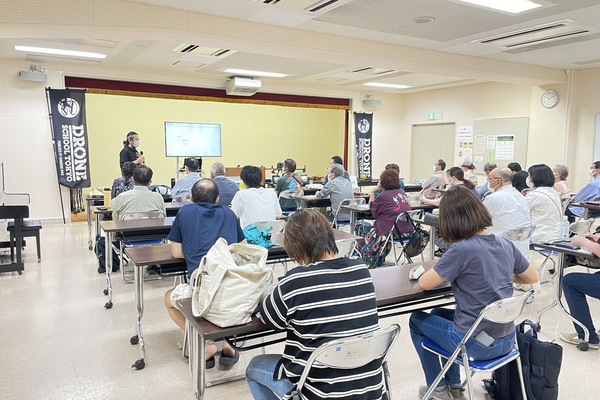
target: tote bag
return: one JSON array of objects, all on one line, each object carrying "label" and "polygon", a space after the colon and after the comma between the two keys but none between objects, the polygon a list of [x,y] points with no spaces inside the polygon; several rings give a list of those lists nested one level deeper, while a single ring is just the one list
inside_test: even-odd
[{"label": "tote bag", "polygon": [[246,244],[233,244],[228,246],[225,239],[219,238],[215,244],[203,258],[200,264],[201,271],[199,277],[200,283],[194,286],[192,297],[192,311],[195,317],[202,317],[221,328],[248,323],[259,304],[270,292],[273,282],[273,271],[266,263],[268,252],[265,248],[256,245]]}]

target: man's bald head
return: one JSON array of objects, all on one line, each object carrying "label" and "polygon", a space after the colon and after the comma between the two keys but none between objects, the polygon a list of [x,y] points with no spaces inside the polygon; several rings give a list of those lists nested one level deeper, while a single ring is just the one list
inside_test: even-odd
[{"label": "man's bald head", "polygon": [[206,203],[217,204],[219,195],[219,190],[215,183],[209,179],[205,178],[196,182],[192,188],[191,192],[192,198],[193,203]]}]

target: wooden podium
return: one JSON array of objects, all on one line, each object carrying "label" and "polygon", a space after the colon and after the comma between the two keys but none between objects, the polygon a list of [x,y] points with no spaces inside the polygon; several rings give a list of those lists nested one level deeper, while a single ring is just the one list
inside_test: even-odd
[{"label": "wooden podium", "polygon": [[[240,177],[242,167],[226,167],[226,172],[225,176],[230,177]],[[265,185],[265,167],[261,166],[257,168],[261,169],[262,177],[261,186],[264,187]]]}]

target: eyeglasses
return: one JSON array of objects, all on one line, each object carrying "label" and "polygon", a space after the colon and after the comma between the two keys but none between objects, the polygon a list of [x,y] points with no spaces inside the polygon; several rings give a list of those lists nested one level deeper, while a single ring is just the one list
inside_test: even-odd
[{"label": "eyeglasses", "polygon": [[487,180],[489,182],[490,182],[494,180],[499,179],[501,178],[495,177],[488,177]]}]

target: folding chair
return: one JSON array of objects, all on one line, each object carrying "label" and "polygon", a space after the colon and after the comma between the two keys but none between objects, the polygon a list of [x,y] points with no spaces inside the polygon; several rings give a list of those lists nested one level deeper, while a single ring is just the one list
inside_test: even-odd
[{"label": "folding chair", "polygon": [[[404,257],[407,263],[413,263],[412,257],[420,254],[423,262],[424,260],[423,251],[425,247],[417,254],[407,247],[414,235],[421,234],[419,231],[423,231],[429,235],[429,233],[424,231],[419,223],[416,223],[413,218],[415,216],[420,216],[423,210],[416,210],[414,211],[405,211],[398,215],[394,224],[388,236],[388,240],[392,240],[395,264],[397,265],[401,258]],[[406,222],[411,224],[413,228],[413,231],[410,236],[405,237],[401,237],[397,228],[398,222]],[[399,244],[402,249],[400,255],[397,255],[396,246]],[[394,237],[395,233],[399,239]]]},{"label": "folding chair", "polygon": [[451,353],[442,348],[432,341],[427,338],[422,344],[423,348],[447,360],[443,368],[429,388],[428,392],[422,397],[428,400],[437,386],[441,381],[453,363],[464,366],[466,379],[463,385],[468,385],[470,399],[474,399],[471,377],[477,371],[483,372],[492,371],[516,359],[519,375],[521,388],[523,399],[527,399],[519,350],[515,339],[515,346],[508,354],[489,360],[474,360],[469,357],[467,353],[466,344],[482,321],[485,320],[501,324],[513,323],[520,316],[525,305],[535,291],[531,290],[519,296],[499,300],[485,307],[481,312],[455,350]]},{"label": "folding chair", "polygon": [[389,352],[395,342],[400,331],[400,327],[397,323],[370,333],[342,339],[333,340],[321,345],[311,354],[293,391],[293,399],[301,399],[300,395],[312,368],[353,369],[359,368],[366,365],[374,360],[380,359],[384,373],[384,382],[387,392],[391,396],[389,389],[389,371],[387,365],[386,359]]},{"label": "folding chair", "polygon": [[341,257],[345,257],[360,256],[356,247],[356,239],[344,239],[342,240],[336,240],[336,245],[338,249],[338,253],[337,255]]},{"label": "folding chair", "polygon": [[336,229],[341,227],[350,225],[350,221],[338,221],[338,216],[341,209],[343,205],[357,205],[366,203],[366,198],[353,198],[351,199],[346,199],[342,200],[338,206],[337,210],[335,211],[331,226]]},{"label": "folding chair", "polygon": [[[152,245],[161,244],[165,242],[164,234],[161,234],[160,237],[154,237],[150,234],[146,233],[141,233],[143,234],[126,237],[122,236],[118,239],[119,244],[118,251],[122,278],[127,283],[132,283],[133,279],[128,278],[126,274],[132,273],[133,269],[126,270],[124,267],[124,249],[127,247],[147,246]],[[166,217],[162,211],[149,211],[147,212],[132,212],[124,214],[120,220],[150,219],[163,218]],[[157,272],[160,276],[160,271]]]}]

